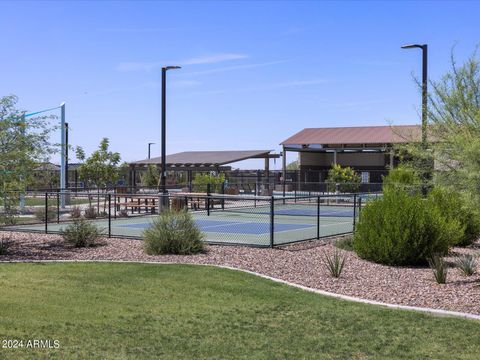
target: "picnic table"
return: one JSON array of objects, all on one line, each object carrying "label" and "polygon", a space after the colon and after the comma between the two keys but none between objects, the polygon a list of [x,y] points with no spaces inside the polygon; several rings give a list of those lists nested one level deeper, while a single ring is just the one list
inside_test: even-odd
[{"label": "picnic table", "polygon": [[216,199],[209,199],[207,193],[201,192],[173,192],[169,194],[169,195],[175,198],[181,198],[179,199],[185,198],[187,203],[186,205],[189,205],[191,209],[195,210],[202,209],[206,209],[208,201],[210,208],[214,208],[214,204],[220,204],[222,200]]},{"label": "picnic table", "polygon": [[119,211],[123,208],[127,210],[130,209],[133,214],[136,209],[139,214],[143,208],[147,212],[155,213],[155,210],[157,206],[157,201],[159,197],[156,195],[139,195],[119,194],[115,194],[116,201],[115,199],[116,210]]}]

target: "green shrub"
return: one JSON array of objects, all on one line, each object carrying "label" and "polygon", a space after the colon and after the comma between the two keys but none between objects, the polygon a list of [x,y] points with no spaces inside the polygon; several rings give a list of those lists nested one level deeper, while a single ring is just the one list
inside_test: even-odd
[{"label": "green shrub", "polygon": [[388,175],[382,178],[383,188],[384,190],[397,189],[401,189],[406,190],[410,193],[421,193],[421,187],[422,183],[421,179],[415,171],[415,170],[405,165],[401,165],[396,168],[390,169]]},{"label": "green shrub", "polygon": [[435,279],[438,284],[444,284],[446,283],[448,270],[447,264],[444,260],[440,255],[434,254],[436,255],[433,255],[428,259],[429,265],[433,272]]},{"label": "green shrub", "polygon": [[333,192],[338,191],[344,193],[349,193],[358,192],[360,187],[361,179],[359,175],[350,167],[343,167],[337,164],[332,166],[328,173],[327,181],[328,191]]},{"label": "green shrub", "polygon": [[336,248],[335,248],[333,253],[332,256],[331,256],[326,253],[324,255],[324,265],[332,276],[336,278],[340,277],[344,267],[346,259],[346,257],[341,251]]},{"label": "green shrub", "polygon": [[77,247],[90,247],[95,245],[97,241],[102,235],[102,231],[98,227],[84,219],[75,219],[73,223],[69,225],[64,229],[62,230],[61,234],[63,238],[66,242],[71,244]]},{"label": "green shrub", "polygon": [[349,236],[336,240],[334,244],[337,248],[348,251],[354,251],[353,238],[352,236]]},{"label": "green shrub", "polygon": [[186,211],[164,211],[153,221],[152,226],[147,229],[143,232],[144,246],[146,253],[151,255],[168,254],[175,254],[184,255],[198,253],[204,251],[203,235],[190,214]]},{"label": "green shrub", "polygon": [[209,173],[197,173],[194,178],[193,183],[195,191],[200,192],[206,192],[208,188],[208,185],[210,185],[210,190],[213,194],[214,192],[220,193],[221,187],[225,180],[225,175],[222,173],[216,175]]},{"label": "green shrub", "polygon": [[454,245],[465,246],[472,244],[477,239],[480,232],[480,213],[467,202],[461,193],[449,190],[445,188],[436,187],[429,193],[429,197],[432,202],[437,205],[442,214],[447,217],[458,221],[461,226],[462,235]]},{"label": "green shrub", "polygon": [[[36,218],[40,221],[44,222],[45,220],[45,207],[41,207],[37,209],[36,209],[34,213]],[[54,220],[56,216],[56,209],[52,207],[47,207],[47,220],[50,221]]]},{"label": "green shrub", "polygon": [[445,217],[433,202],[418,195],[411,195],[400,189],[392,189],[385,191],[384,196],[368,202],[362,210],[356,229],[354,237],[354,249],[360,257],[377,262],[392,265],[412,265],[425,263],[432,254],[438,254],[442,255],[447,253],[452,243],[456,243],[462,234],[461,227],[457,220]]}]

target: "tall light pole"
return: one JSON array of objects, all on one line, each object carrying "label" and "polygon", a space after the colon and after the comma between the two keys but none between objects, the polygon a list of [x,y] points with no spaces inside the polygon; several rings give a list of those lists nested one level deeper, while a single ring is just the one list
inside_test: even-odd
[{"label": "tall light pole", "polygon": [[151,157],[151,145],[156,144],[154,143],[148,143],[148,159],[152,158]]},{"label": "tall light pole", "polygon": [[422,51],[422,145],[423,149],[427,149],[427,112],[428,114],[427,107],[427,93],[428,95],[427,88],[428,78],[427,74],[428,68],[428,44],[413,44],[411,45],[405,45],[400,48],[405,49],[420,48]]},{"label": "tall light pole", "polygon": [[70,188],[69,187],[69,182],[68,184],[69,176],[68,168],[69,166],[69,125],[67,121],[65,124],[65,179],[66,189]]},{"label": "tall light pole", "polygon": [[66,130],[65,111],[65,101],[60,105],[61,113],[61,127],[60,125],[61,133],[61,156],[60,179],[60,190],[62,194],[60,198],[60,205],[63,210],[66,204],[65,203],[65,199],[64,192],[66,188],[66,133],[65,128]]},{"label": "tall light pole", "polygon": [[161,101],[162,109],[161,118],[162,122],[161,127],[161,152],[162,150],[161,159],[161,189],[162,193],[166,193],[166,132],[166,74],[167,70],[180,69],[180,66],[167,66],[162,68],[162,97]]}]

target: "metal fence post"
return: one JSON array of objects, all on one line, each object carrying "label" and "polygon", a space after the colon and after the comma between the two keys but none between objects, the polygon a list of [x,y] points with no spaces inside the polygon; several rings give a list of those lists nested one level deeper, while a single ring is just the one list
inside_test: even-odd
[{"label": "metal fence post", "polygon": [[317,199],[317,239],[321,238],[320,237],[320,196],[318,196]]},{"label": "metal fence post", "polygon": [[270,201],[270,248],[273,248],[274,246],[274,196],[271,196]]},{"label": "metal fence post", "polygon": [[57,212],[56,216],[57,220],[57,224],[59,223],[60,215],[60,200],[59,191],[57,188],[57,198],[56,196],[57,203],[57,207],[56,212]]},{"label": "metal fence post", "polygon": [[114,217],[116,220],[117,216],[117,191],[115,187],[114,192]]},{"label": "metal fence post", "polygon": [[354,198],[353,213],[353,232],[355,232],[356,222],[356,212],[357,200],[357,196],[358,195],[354,194]]},{"label": "metal fence post", "polygon": [[108,236],[110,239],[111,235],[111,194],[108,194]]},{"label": "metal fence post", "polygon": [[221,192],[222,196],[221,205],[223,211],[225,208],[225,197],[224,199],[225,191],[225,182],[226,181],[222,182],[221,187]]},{"label": "metal fence post", "polygon": [[48,192],[46,192],[45,195],[45,219],[44,217],[45,225],[45,232],[47,235],[48,231]]},{"label": "metal fence post", "polygon": [[206,204],[207,216],[210,216],[210,197],[211,187],[210,183],[208,184],[207,185],[207,195],[205,203]]}]

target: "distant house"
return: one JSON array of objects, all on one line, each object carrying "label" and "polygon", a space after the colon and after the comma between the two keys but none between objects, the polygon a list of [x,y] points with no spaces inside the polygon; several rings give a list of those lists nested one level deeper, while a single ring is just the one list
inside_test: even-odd
[{"label": "distant house", "polygon": [[[335,164],[352,167],[361,175],[362,183],[380,183],[383,175],[387,173],[388,168],[393,168],[398,162],[394,155],[393,148],[395,144],[405,143],[420,140],[421,130],[421,125],[403,125],[399,126],[376,126],[321,128],[306,128],[290,137],[281,143],[283,147],[283,154],[296,151],[299,155],[299,183],[322,182],[326,180],[328,170]],[[286,157],[284,156],[283,171],[286,171]]]}]

